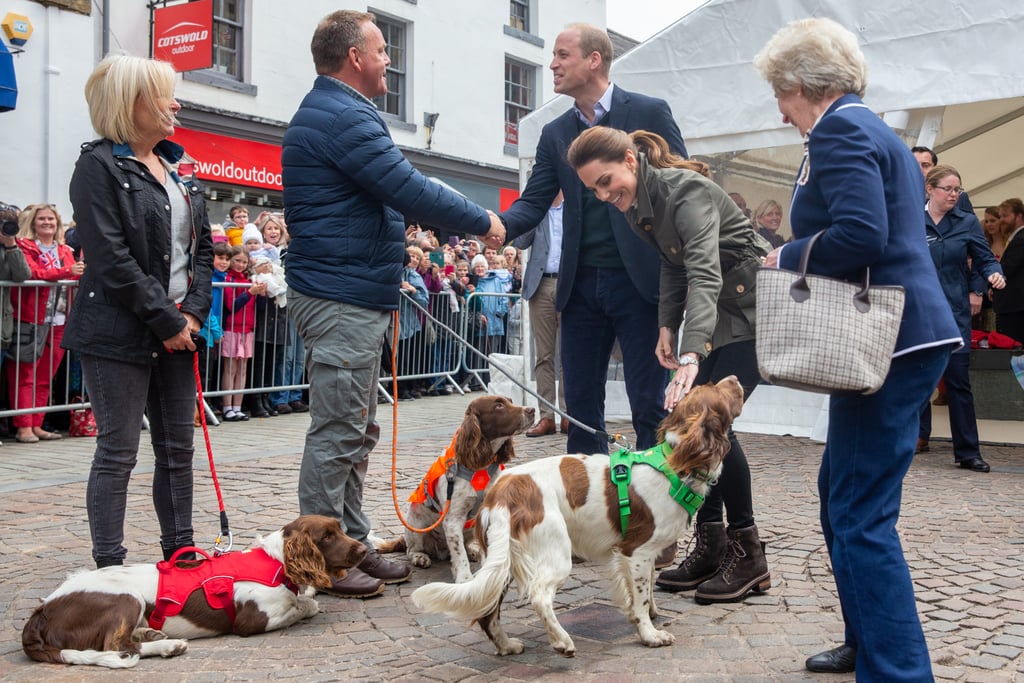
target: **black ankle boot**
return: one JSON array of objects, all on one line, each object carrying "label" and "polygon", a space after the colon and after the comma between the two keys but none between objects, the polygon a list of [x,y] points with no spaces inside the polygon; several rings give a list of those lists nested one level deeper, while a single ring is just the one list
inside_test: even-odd
[{"label": "black ankle boot", "polygon": [[764,552],[764,544],[759,538],[756,525],[747,528],[731,530],[727,533],[729,538],[719,571],[716,575],[698,586],[694,597],[697,604],[740,601],[751,591],[760,593],[768,590],[771,585],[769,570]]},{"label": "black ankle boot", "polygon": [[657,576],[656,585],[666,591],[674,592],[693,589],[714,575],[718,570],[725,551],[726,541],[725,523],[721,522],[708,522],[695,525],[694,535],[691,541],[696,540],[696,547],[682,561],[677,568],[663,571]]}]

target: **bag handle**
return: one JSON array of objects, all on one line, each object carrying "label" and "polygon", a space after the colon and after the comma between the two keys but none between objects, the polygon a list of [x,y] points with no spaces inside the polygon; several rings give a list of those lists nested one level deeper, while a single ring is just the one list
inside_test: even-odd
[{"label": "bag handle", "polygon": [[[790,287],[790,295],[795,302],[802,303],[810,299],[810,289],[807,283],[807,273],[811,249],[816,242],[826,231],[822,230],[812,236],[808,241],[802,252],[799,265],[799,276]],[[869,268],[865,267],[861,280],[861,289],[854,294],[853,303],[856,310],[861,313],[867,313],[871,306],[868,294],[870,281],[869,276]]]}]

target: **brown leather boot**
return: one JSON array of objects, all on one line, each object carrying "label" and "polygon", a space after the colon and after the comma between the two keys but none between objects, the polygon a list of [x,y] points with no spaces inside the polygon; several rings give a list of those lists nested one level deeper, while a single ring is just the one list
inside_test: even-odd
[{"label": "brown leather boot", "polygon": [[761,593],[767,591],[771,585],[770,574],[764,551],[764,544],[759,538],[756,525],[747,528],[731,530],[727,533],[729,538],[719,571],[711,578],[698,586],[694,597],[697,604],[704,604],[740,601],[751,591]]},{"label": "brown leather boot", "polygon": [[656,585],[666,591],[674,592],[693,589],[716,574],[719,568],[726,546],[725,522],[710,522],[695,525],[695,529],[691,544],[696,540],[696,547],[683,560],[677,568],[660,572],[656,581]]}]

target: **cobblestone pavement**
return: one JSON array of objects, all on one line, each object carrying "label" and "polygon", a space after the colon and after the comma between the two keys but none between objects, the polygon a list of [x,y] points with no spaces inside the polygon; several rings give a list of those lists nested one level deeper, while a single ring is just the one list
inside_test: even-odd
[{"label": "cobblestone pavement", "polygon": [[[430,580],[451,580],[447,564],[416,571],[412,580],[367,601],[320,596],[321,614],[286,630],[244,639],[232,636],[192,641],[188,654],[168,660],[145,659],[133,670],[112,673],[95,667],[69,667],[31,663],[21,651],[19,632],[31,611],[72,569],[91,566],[83,501],[93,439],[76,439],[28,445],[6,443],[0,451],[0,621],[0,680],[9,681],[135,680],[160,681],[340,680],[401,681],[581,680],[592,681],[852,681],[854,676],[813,675],[803,671],[804,658],[840,642],[842,627],[831,572],[818,525],[815,481],[821,446],[802,438],[741,434],[751,463],[759,528],[767,544],[773,584],[771,591],[738,604],[697,606],[689,594],[657,593],[661,626],[676,635],[675,645],[659,649],[643,648],[627,619],[609,606],[608,583],[598,566],[580,564],[556,599],[560,618],[574,637],[578,652],[573,660],[554,654],[532,609],[507,601],[502,613],[507,630],[528,645],[524,654],[499,659],[479,629],[418,610],[407,597],[415,588]],[[918,456],[906,480],[900,530],[917,589],[918,603],[937,679],[946,681],[1024,681],[1024,447],[986,447],[991,475],[972,474],[953,468],[950,443],[933,441],[931,453]],[[296,481],[307,415],[291,415],[224,425],[210,430],[219,476],[238,548],[250,546],[256,534],[275,530],[296,516]],[[398,496],[403,501],[448,441],[471,395],[402,402],[399,407]],[[151,459],[143,454],[131,484],[127,533],[130,562],[159,560],[156,526],[148,492],[152,476]],[[385,409],[381,421],[384,437],[373,457],[364,499],[379,536],[400,533],[391,493],[391,414]],[[198,432],[195,536],[200,545],[211,545],[218,528],[217,506]],[[561,436],[517,439],[519,460],[557,454],[565,444]]]}]

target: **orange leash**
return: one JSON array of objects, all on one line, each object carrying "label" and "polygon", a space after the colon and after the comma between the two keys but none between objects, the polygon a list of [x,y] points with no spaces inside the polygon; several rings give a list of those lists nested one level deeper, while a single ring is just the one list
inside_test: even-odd
[{"label": "orange leash", "polygon": [[451,496],[450,492],[438,519],[435,523],[425,528],[416,528],[407,521],[403,514],[398,500],[397,487],[397,435],[398,431],[397,348],[399,330],[398,311],[394,311],[393,316],[393,327],[394,331],[391,347],[393,431],[392,440],[392,455],[391,486],[394,509],[399,520],[405,528],[415,533],[427,533],[437,528],[445,518],[451,503]]}]

